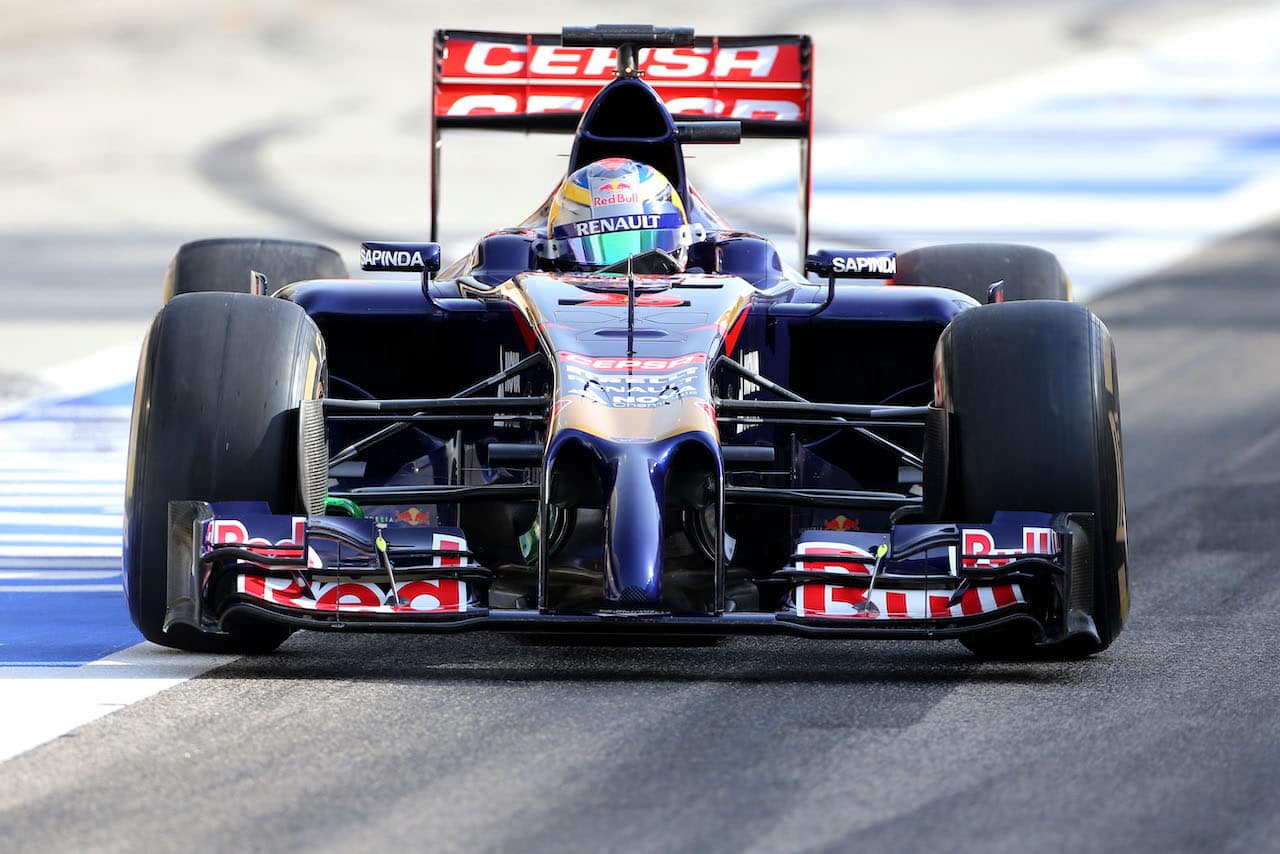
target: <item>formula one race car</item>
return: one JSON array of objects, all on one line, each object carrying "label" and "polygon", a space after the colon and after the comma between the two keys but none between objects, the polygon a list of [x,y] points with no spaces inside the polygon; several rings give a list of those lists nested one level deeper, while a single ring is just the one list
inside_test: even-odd
[{"label": "formula one race car", "polygon": [[296,630],[659,634],[685,638],[772,633],[841,638],[956,638],[982,656],[1084,656],[1110,645],[1128,614],[1124,488],[1115,360],[1107,328],[1071,298],[1066,277],[1052,254],[1031,247],[985,244],[928,247],[905,252],[821,251],[793,270],[765,238],[729,227],[686,180],[683,145],[764,137],[799,140],[801,209],[807,212],[811,45],[806,36],[696,38],[687,28],[569,27],[557,36],[438,31],[435,44],[433,176],[443,131],[459,128],[574,132],[566,176],[522,225],[492,232],[443,271],[437,242],[364,244],[362,269],[414,273],[411,279],[350,280],[338,253],[316,244],[276,240],[209,240],[183,245],[166,274],[166,302],[149,329],[138,371],[126,502],[125,579],[131,617],[148,640],[193,651],[270,651]]}]

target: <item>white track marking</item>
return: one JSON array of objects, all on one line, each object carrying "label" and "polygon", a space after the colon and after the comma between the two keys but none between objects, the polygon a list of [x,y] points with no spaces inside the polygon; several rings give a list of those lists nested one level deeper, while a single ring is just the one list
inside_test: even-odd
[{"label": "white track marking", "polygon": [[0,512],[0,525],[22,525],[38,527],[63,527],[120,529],[123,524],[123,516],[119,514],[59,513],[16,512]]},{"label": "white track marking", "polygon": [[0,583],[17,580],[44,580],[77,581],[109,579],[118,579],[120,575],[120,570],[78,570],[56,569],[51,570],[31,569],[0,569]]},{"label": "white track marking", "polygon": [[95,496],[105,499],[118,499],[122,497],[122,487],[118,480],[114,482],[104,482],[97,484],[83,482],[53,483],[28,483],[0,482],[0,497],[5,496],[17,495],[35,500],[34,496],[75,496],[82,497]]},{"label": "white track marking", "polygon": [[10,558],[71,558],[90,559],[107,558],[120,559],[121,548],[118,541],[113,545],[91,546],[53,546],[7,545],[0,547],[0,554]]},{"label": "white track marking", "polygon": [[0,761],[10,758],[112,712],[234,660],[234,656],[194,655],[168,650],[146,642],[82,666],[66,668],[43,666],[3,668],[0,684],[0,708],[4,709],[4,726],[0,728]]},{"label": "white track marking", "polygon": [[[42,372],[38,377],[45,383],[57,389],[59,396],[66,398],[95,392],[105,387],[133,379],[136,374],[142,340],[133,341],[117,345],[90,355],[54,366]],[[122,414],[127,418],[129,414],[127,408]]]},{"label": "white track marking", "polygon": [[121,495],[54,496],[22,494],[24,495],[0,495],[0,507],[78,508],[99,508],[119,513],[123,499]]},{"label": "white track marking", "polygon": [[9,594],[84,593],[101,593],[118,592],[122,589],[120,584],[72,584],[50,585],[7,585],[0,582],[0,595]]},{"label": "white track marking", "polygon": [[[82,545],[118,545],[120,541],[119,533],[109,534],[68,534],[60,533],[57,538],[59,543]],[[0,533],[0,544],[9,543],[29,543],[40,539],[40,535],[29,533]]]}]

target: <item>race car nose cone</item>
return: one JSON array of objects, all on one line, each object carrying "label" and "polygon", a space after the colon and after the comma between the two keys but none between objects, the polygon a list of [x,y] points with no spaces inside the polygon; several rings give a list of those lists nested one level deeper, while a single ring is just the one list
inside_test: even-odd
[{"label": "race car nose cone", "polygon": [[662,459],[665,454],[653,454],[653,446],[621,446],[622,451],[609,466],[612,483],[606,482],[605,547],[606,561],[604,599],[621,606],[660,607],[662,600],[662,557],[665,466]]},{"label": "race car nose cone", "polygon": [[[577,431],[566,431],[554,439],[546,457],[552,494],[578,496],[593,492],[602,508],[603,575],[600,599],[606,609],[635,611],[670,610],[663,591],[664,549],[669,534],[680,529],[682,514],[687,508],[700,509],[718,498],[718,487],[706,488],[723,480],[715,440],[698,430],[655,441],[644,442],[612,441]],[[710,590],[715,566],[709,566],[706,582]]]}]

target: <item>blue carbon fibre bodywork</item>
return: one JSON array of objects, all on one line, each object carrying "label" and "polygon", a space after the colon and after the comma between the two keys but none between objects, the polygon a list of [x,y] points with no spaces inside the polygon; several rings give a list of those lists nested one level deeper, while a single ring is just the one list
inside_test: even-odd
[{"label": "blue carbon fibre bodywork", "polygon": [[[717,443],[711,435],[696,431],[674,436],[652,443],[631,443],[613,442],[578,430],[564,430],[555,435],[547,451],[546,468],[549,480],[562,453],[570,446],[584,449],[600,481],[604,511],[604,601],[613,603],[661,608],[663,604],[662,579],[668,485],[673,473],[673,462],[683,449],[693,446],[706,450],[706,460],[713,461],[714,493],[706,497],[718,504],[721,500],[719,485],[723,483],[723,468]],[[544,553],[541,571],[546,572],[546,557]]]}]

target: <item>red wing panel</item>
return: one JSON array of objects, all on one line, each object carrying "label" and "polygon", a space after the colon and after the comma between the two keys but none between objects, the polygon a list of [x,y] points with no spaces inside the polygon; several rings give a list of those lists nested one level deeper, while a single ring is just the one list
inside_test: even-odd
[{"label": "red wing panel", "polygon": [[[437,35],[433,107],[438,120],[480,125],[486,117],[509,120],[525,117],[562,120],[565,130],[571,127],[603,85],[612,79],[616,61],[615,48],[560,46],[559,36],[440,31]],[[810,43],[807,36],[770,37],[701,37],[690,47],[641,49],[638,57],[645,81],[655,88],[675,117],[693,119],[715,117],[744,120],[744,135],[752,135],[752,125],[780,123],[768,136],[806,137],[811,112]],[[782,131],[781,123],[795,123],[794,130]],[[549,129],[560,129],[560,124],[542,122]]]}]

